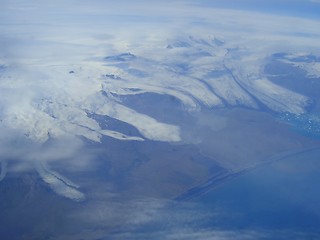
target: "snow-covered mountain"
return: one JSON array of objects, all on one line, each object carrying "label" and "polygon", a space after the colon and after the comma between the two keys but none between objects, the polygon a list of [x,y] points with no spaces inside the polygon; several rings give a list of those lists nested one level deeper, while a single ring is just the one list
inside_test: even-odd
[{"label": "snow-covered mountain", "polygon": [[[0,68],[0,110],[1,128],[19,132],[22,136],[36,143],[43,144],[50,138],[76,137],[80,136],[99,143],[104,135],[118,140],[137,141],[151,140],[156,141],[176,142],[181,140],[181,130],[179,126],[164,122],[130,108],[121,102],[122,96],[135,95],[145,93],[151,93],[171,95],[180,101],[186,111],[200,111],[202,107],[212,109],[224,107],[241,107],[299,114],[303,113],[310,100],[308,97],[275,84],[268,80],[263,70],[267,55],[255,55],[245,48],[236,47],[221,39],[213,37],[200,38],[190,36],[181,38],[170,40],[161,47],[147,48],[143,55],[132,52],[121,53],[114,55],[91,58],[72,64],[31,63],[27,65],[17,65],[6,63],[4,58]],[[76,200],[84,197],[78,190],[42,164],[37,164],[37,169],[40,175],[57,193]],[[138,130],[141,136],[130,136],[101,126],[97,120],[91,117],[92,114],[110,117],[129,124]],[[295,62],[294,65],[306,69],[310,75],[318,74],[318,66],[314,63],[299,63]],[[1,180],[5,175],[5,163],[2,164]],[[289,56],[282,61],[290,61]]]}]

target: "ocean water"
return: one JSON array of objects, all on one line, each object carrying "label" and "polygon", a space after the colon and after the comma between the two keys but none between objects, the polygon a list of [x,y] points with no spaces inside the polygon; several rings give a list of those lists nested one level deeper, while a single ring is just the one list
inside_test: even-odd
[{"label": "ocean water", "polygon": [[259,233],[263,238],[270,239],[301,239],[319,239],[320,235],[320,163],[319,158],[320,154],[320,150],[312,150],[283,159],[266,166],[261,167],[236,178],[224,185],[202,196],[194,201],[204,208],[209,212],[217,212],[218,217],[214,217],[207,222],[207,227],[228,231],[234,231],[249,230]]},{"label": "ocean water", "polygon": [[153,239],[278,239],[320,239],[320,163],[319,159],[320,150],[316,149],[289,156],[236,177],[228,182],[217,187],[194,199],[186,201],[176,201],[167,208],[162,210],[162,217],[141,226],[135,229],[131,229],[130,239],[146,239],[152,236]]}]

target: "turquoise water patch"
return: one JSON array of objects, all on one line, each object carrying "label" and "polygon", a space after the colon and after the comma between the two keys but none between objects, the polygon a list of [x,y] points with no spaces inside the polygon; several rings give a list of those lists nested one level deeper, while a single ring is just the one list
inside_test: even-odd
[{"label": "turquoise water patch", "polygon": [[320,116],[314,114],[310,114],[306,113],[307,114],[300,114],[284,113],[279,115],[279,119],[291,125],[292,129],[301,133],[306,136],[318,139],[320,139]]}]

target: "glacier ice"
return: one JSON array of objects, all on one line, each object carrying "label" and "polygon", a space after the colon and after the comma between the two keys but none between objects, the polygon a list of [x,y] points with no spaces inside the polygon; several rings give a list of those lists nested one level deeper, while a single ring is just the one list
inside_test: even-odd
[{"label": "glacier ice", "polygon": [[[187,111],[199,111],[202,107],[209,108],[228,106],[240,106],[256,109],[262,104],[274,112],[289,112],[295,114],[302,114],[308,103],[309,98],[277,85],[268,80],[262,70],[266,55],[256,55],[231,45],[226,41],[214,37],[204,38],[188,37],[184,38],[172,39],[159,51],[159,46],[147,47],[143,54],[138,54],[126,52],[114,55],[89,58],[71,63],[62,61],[62,65],[35,61],[27,65],[11,65],[3,60],[0,69],[0,126],[22,132],[30,140],[43,145],[51,138],[71,137],[80,136],[95,142],[100,142],[103,137],[110,137],[118,140],[137,141],[150,140],[154,141],[177,142],[181,141],[181,130],[179,126],[173,124],[162,122],[144,113],[139,112],[126,106],[120,97],[145,93],[168,94],[179,100]],[[36,162],[36,169],[43,180],[58,194],[73,200],[80,201],[84,199],[84,194],[79,191],[76,185],[57,173],[51,170],[43,163]],[[131,136],[101,126],[98,121],[91,117],[91,113],[119,120],[136,128],[142,136]],[[308,74],[317,74],[318,66],[300,65],[305,69],[310,69]],[[1,160],[1,170],[0,181],[4,178],[6,171],[6,162]]]},{"label": "glacier ice", "polygon": [[78,190],[78,186],[59,174],[53,171],[52,171],[43,163],[37,162],[36,167],[37,171],[43,180],[45,182],[58,194],[75,201],[81,201],[85,200],[85,197],[83,193]]}]

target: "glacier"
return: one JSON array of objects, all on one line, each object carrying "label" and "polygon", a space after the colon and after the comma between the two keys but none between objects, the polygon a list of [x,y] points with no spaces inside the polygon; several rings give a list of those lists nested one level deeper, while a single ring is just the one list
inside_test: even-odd
[{"label": "glacier", "polygon": [[[252,55],[236,48],[231,48],[225,40],[213,37],[199,38],[192,36],[168,40],[158,55],[152,54],[160,47],[148,48],[143,55],[127,52],[109,56],[100,56],[86,59],[76,63],[68,64],[35,63],[27,65],[12,65],[2,60],[0,75],[0,123],[1,127],[24,133],[24,137],[40,145],[45,143],[51,138],[76,137],[83,137],[94,142],[101,142],[102,137],[110,137],[118,140],[137,141],[149,140],[153,141],[176,142],[181,141],[181,130],[179,126],[159,121],[152,117],[125,106],[122,102],[122,97],[145,93],[167,94],[179,100],[187,112],[196,112],[204,108],[212,109],[233,106],[239,106],[254,109],[265,108],[277,113],[303,114],[309,103],[308,97],[284,88],[269,81],[262,69],[268,56]],[[58,194],[76,201],[85,200],[84,194],[65,178],[50,170],[45,163],[38,161],[35,167],[43,180]],[[92,118],[91,113],[116,119],[129,124],[138,130],[141,136],[130,136],[101,126],[98,121]],[[301,65],[310,74],[316,74],[316,67],[314,63]],[[1,161],[1,180],[5,177],[7,161]]]},{"label": "glacier", "polygon": [[[122,53],[118,55],[87,61],[75,66],[61,65],[63,66],[31,65],[26,69],[15,66],[2,67],[0,88],[1,94],[1,124],[13,129],[23,131],[27,137],[36,142],[43,143],[47,141],[49,137],[60,137],[64,135],[82,136],[98,143],[103,135],[124,140],[145,140],[137,136],[129,136],[106,129],[102,129],[97,121],[88,116],[92,113],[108,116],[127,123],[135,127],[145,139],[172,142],[181,140],[179,126],[162,123],[151,117],[124,106],[121,102],[121,96],[139,94],[149,92],[160,94],[167,94],[179,99],[187,111],[198,111],[202,106],[212,108],[226,106],[243,106],[256,109],[262,104],[273,111],[301,114],[308,105],[309,98],[273,83],[262,73],[259,59],[243,57],[237,61],[232,60],[234,53],[212,40],[200,39],[189,37],[181,47],[181,42],[170,44],[170,48],[164,48],[163,53],[169,52],[160,60],[155,60],[142,56],[136,56],[130,53]],[[185,60],[184,56],[190,52],[188,63],[183,63],[188,70],[181,73],[165,60],[177,48],[175,64]],[[135,76],[129,71],[133,69],[137,69],[146,73],[145,77]],[[194,54],[200,51],[212,52],[210,56],[206,55]],[[10,100],[19,98],[19,101]]]}]

